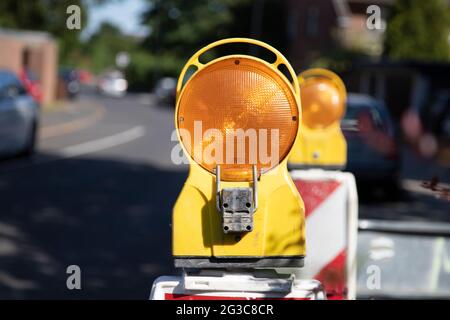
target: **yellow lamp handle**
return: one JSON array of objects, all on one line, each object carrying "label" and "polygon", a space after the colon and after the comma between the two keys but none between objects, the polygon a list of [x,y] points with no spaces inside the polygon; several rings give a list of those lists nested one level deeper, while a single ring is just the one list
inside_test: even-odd
[{"label": "yellow lamp handle", "polygon": [[292,67],[288,61],[278,50],[267,44],[261,41],[253,39],[247,38],[229,38],[227,39],[223,39],[212,43],[204,47],[195,53],[187,62],[183,68],[178,79],[176,90],[177,101],[181,92],[185,75],[189,67],[193,66],[197,67],[197,71],[201,70],[205,65],[200,62],[199,59],[200,55],[211,49],[225,44],[236,43],[246,43],[262,47],[270,51],[275,54],[276,58],[275,62],[270,64],[274,67],[277,71],[280,64],[284,64],[287,68],[293,80],[292,84],[295,94],[299,96],[300,92],[298,80],[296,75]]}]

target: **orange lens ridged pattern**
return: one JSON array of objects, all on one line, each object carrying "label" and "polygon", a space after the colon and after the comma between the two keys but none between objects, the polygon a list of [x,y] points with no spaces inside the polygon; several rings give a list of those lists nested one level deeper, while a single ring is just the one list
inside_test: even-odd
[{"label": "orange lens ridged pattern", "polygon": [[338,120],[344,115],[345,109],[345,97],[343,97],[335,83],[330,79],[323,77],[313,77],[304,79],[300,86],[301,90],[301,98],[303,123],[310,128],[323,128],[327,127]]},{"label": "orange lens ridged pattern", "polygon": [[[217,164],[221,164],[221,179],[227,181],[250,181],[252,177],[252,165],[256,164],[259,172],[270,170],[285,158],[290,150],[297,134],[299,119],[299,112],[295,96],[291,86],[281,73],[259,60],[240,56],[227,58],[211,63],[195,74],[187,82],[179,98],[178,105],[177,123],[184,146],[191,157],[205,169],[213,173]],[[217,138],[208,135],[199,142],[195,137],[194,131],[199,132],[198,125],[201,120],[201,136],[209,129],[214,129],[223,137],[222,141],[216,140],[218,144],[223,146],[222,158],[217,156],[216,152],[205,152]],[[276,150],[272,150],[272,135],[277,144],[278,154],[276,161],[267,161],[268,158],[260,157],[260,146],[262,142],[266,147],[262,154],[270,156],[277,154]],[[236,134],[239,128],[244,132],[250,128],[256,135],[240,135]],[[187,130],[191,141],[186,141],[180,131]],[[278,130],[278,140],[276,134],[272,129]],[[215,157],[207,158],[210,153]],[[228,144],[231,140],[235,144]],[[265,131],[267,135],[260,134]],[[255,159],[255,146],[257,150]]]}]

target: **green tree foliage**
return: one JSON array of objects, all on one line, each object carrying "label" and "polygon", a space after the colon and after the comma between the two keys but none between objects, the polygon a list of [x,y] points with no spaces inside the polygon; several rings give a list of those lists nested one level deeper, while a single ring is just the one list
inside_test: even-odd
[{"label": "green tree foliage", "polygon": [[246,0],[200,0],[194,1],[172,0],[149,0],[149,10],[143,15],[143,23],[150,28],[150,34],[143,44],[143,48],[153,56],[149,60],[153,61],[152,69],[157,74],[175,75],[179,70],[185,61],[186,57],[194,52],[199,48],[213,41],[227,36],[227,27],[233,23],[232,6]]},{"label": "green tree foliage", "polygon": [[449,51],[448,38],[450,29],[449,26],[449,10],[446,1],[442,0],[428,0],[424,1],[410,0],[398,0],[395,6],[392,14],[388,22],[385,43],[385,52],[389,58],[396,59],[431,61],[444,61],[449,59]]},{"label": "green tree foliage", "polygon": [[[143,50],[133,57],[129,75],[150,86],[154,81],[162,76],[177,76],[187,59],[200,48],[214,41],[229,37],[252,37],[268,42],[283,51],[285,39],[286,21],[282,18],[285,14],[285,2],[277,0],[198,0],[194,1],[176,0],[149,0],[149,10],[143,15],[142,23],[150,28],[150,33],[141,46]],[[219,54],[233,53],[235,48],[222,47],[205,56],[205,61]],[[257,17],[255,8],[259,4],[261,16]],[[248,50],[242,46],[239,50]]]},{"label": "green tree foliage", "polygon": [[115,60],[117,53],[124,51],[130,53],[134,52],[138,48],[138,43],[137,39],[122,34],[119,28],[109,23],[103,23],[95,34],[93,34],[87,42],[83,44],[82,59],[81,65],[96,72],[104,71],[105,69],[114,68],[115,66]]},{"label": "green tree foliage", "polygon": [[81,23],[83,27],[87,19],[86,11],[83,0],[37,0],[29,1],[7,0],[0,0],[0,27],[27,30],[45,31],[51,33],[58,41],[60,53],[60,58],[63,63],[68,62],[79,49],[79,35],[82,30],[67,30],[66,23],[68,16],[66,12],[68,6],[73,5],[78,5],[81,9]]}]

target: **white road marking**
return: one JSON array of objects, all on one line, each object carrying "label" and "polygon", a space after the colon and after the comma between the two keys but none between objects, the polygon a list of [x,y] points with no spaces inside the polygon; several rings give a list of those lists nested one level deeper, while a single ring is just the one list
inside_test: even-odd
[{"label": "white road marking", "polygon": [[41,164],[44,164],[56,161],[80,156],[100,151],[125,144],[135,140],[145,135],[146,131],[144,126],[136,126],[128,130],[102,138],[71,146],[62,149],[56,150],[53,152],[60,157],[54,158],[44,158],[34,157],[30,159],[31,161],[24,162],[10,167],[6,167],[4,170],[0,169],[0,173],[9,172]]},{"label": "white road marking", "polygon": [[130,142],[139,138],[145,135],[145,128],[142,126],[136,126],[136,127],[120,133],[106,137],[72,146],[64,148],[57,153],[60,154],[65,158],[75,157],[95,152],[101,151],[107,149]]}]

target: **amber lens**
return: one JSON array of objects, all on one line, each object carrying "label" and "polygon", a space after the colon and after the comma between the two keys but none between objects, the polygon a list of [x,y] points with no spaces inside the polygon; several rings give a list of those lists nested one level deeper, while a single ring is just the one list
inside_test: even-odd
[{"label": "amber lens", "polygon": [[345,110],[345,96],[342,96],[337,85],[331,80],[325,77],[312,77],[304,79],[304,80],[300,87],[302,108],[303,123],[310,128],[323,128],[328,126],[342,117]]},{"label": "amber lens", "polygon": [[[179,99],[177,122],[184,145],[191,157],[212,174],[217,164],[221,164],[221,179],[228,181],[248,181],[252,179],[252,167],[255,163],[258,169],[266,171],[274,167],[286,157],[295,139],[298,130],[299,112],[294,92],[288,82],[280,72],[256,59],[240,57],[231,57],[210,64],[195,74],[187,83]],[[213,145],[221,146],[222,154],[216,151]],[[183,137],[182,130],[189,132],[189,138]],[[218,135],[222,137],[221,142]]]}]

